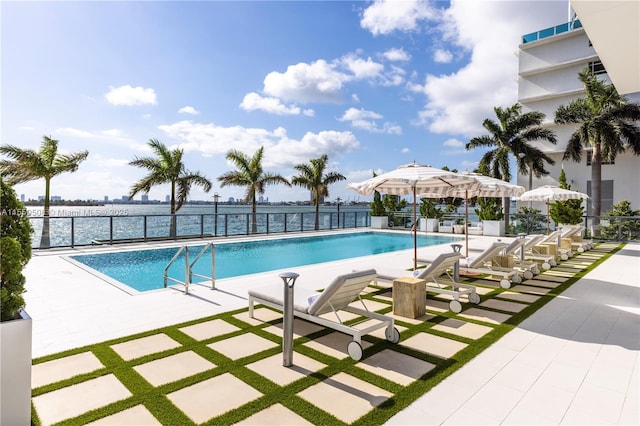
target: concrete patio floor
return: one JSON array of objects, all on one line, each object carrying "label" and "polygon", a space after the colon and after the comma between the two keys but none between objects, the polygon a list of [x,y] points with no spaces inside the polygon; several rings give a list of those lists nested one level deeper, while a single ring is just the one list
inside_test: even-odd
[{"label": "concrete patio floor", "polygon": [[[439,384],[387,422],[397,424],[640,424],[640,372],[640,244],[631,243]],[[65,260],[63,256],[79,250],[37,253],[27,267],[27,310],[34,320],[33,358],[245,307],[248,288],[277,280],[278,271],[218,281],[216,290],[194,285],[190,296],[173,289],[132,296]],[[167,395],[169,399],[197,424],[258,397],[257,391],[228,373]],[[114,377],[109,375],[33,398],[43,424],[50,424],[127,397],[128,390]],[[388,397],[385,391],[347,374],[340,373],[301,392],[300,397],[350,423]],[[499,311],[516,312],[545,291],[545,284],[552,289],[554,276],[563,281],[563,270],[559,268],[544,281],[523,283],[536,291],[524,293],[505,292],[500,300],[490,300],[462,311],[460,319],[449,319],[435,326],[473,340],[491,328],[461,320],[467,317],[490,323],[502,321]],[[332,276],[377,265],[395,266],[413,256],[411,251],[406,251],[294,268],[301,275],[295,286],[322,288]],[[136,371],[155,387],[212,368],[211,362],[188,350],[167,358],[136,366]],[[430,363],[391,351],[383,351],[361,361],[362,368],[405,386],[434,367]],[[89,352],[33,366],[33,388],[100,368],[99,361]],[[296,352],[295,369],[282,367],[280,354],[250,364],[248,368],[278,384],[285,385],[324,367],[322,363]],[[273,342],[250,332],[208,345],[232,360],[275,346]],[[134,359],[180,345],[167,335],[157,334],[112,347],[124,359]],[[309,424],[305,419],[278,403],[244,420],[240,424]],[[431,335],[417,335],[400,342],[407,347],[427,349],[444,358],[458,351],[461,343]],[[234,326],[220,319],[185,327],[179,331],[200,341],[234,332]],[[158,424],[157,420],[141,405],[100,420],[95,424]],[[345,345],[349,338],[336,332],[307,344],[338,358],[346,357]],[[257,319],[249,319],[245,311],[237,315],[240,322],[257,323],[278,320],[278,314],[265,308],[256,310]],[[213,408],[201,400],[221,392],[239,396]],[[431,257],[450,248],[446,245],[419,249],[419,257]],[[296,320],[297,336],[313,333],[315,325]],[[470,237],[471,246],[481,249],[490,245],[495,238]],[[372,395],[376,398],[356,397],[343,389],[360,389],[359,395]],[[263,330],[281,336],[281,324]],[[428,299],[428,310],[447,309]],[[562,263],[568,274],[572,262]]]}]

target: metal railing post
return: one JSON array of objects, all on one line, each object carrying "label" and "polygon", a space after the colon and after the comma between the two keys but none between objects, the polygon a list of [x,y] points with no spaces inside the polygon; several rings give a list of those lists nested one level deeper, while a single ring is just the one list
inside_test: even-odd
[{"label": "metal railing post", "polygon": [[[453,271],[453,277],[455,282],[459,282],[459,261],[458,261],[454,264]],[[459,253],[461,252],[462,245],[460,244],[451,244],[451,246],[454,252]]]},{"label": "metal railing post", "polygon": [[285,272],[278,275],[283,280],[284,288],[283,319],[283,339],[282,343],[283,353],[283,366],[290,367],[293,363],[293,325],[294,317],[293,313],[294,285],[299,274],[292,272]]},{"label": "metal railing post", "polygon": [[185,294],[189,294],[190,274],[189,254],[189,250],[188,246],[185,246]]},{"label": "metal railing post", "polygon": [[75,238],[74,221],[75,218],[72,215],[71,220],[71,247],[74,247]]}]

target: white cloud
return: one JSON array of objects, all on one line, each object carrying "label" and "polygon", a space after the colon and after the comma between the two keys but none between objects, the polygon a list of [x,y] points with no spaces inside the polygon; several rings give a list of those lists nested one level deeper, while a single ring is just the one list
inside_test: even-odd
[{"label": "white cloud", "polygon": [[197,115],[200,113],[194,107],[190,106],[184,106],[178,110],[178,113],[181,113],[193,115]]},{"label": "white cloud", "polygon": [[401,152],[404,153],[409,153],[410,151],[411,150],[407,147],[403,148],[402,148]]},{"label": "white cloud", "polygon": [[405,51],[401,48],[393,48],[384,52],[383,55],[387,60],[392,61],[407,61],[412,57],[409,53]]},{"label": "white cloud", "polygon": [[464,154],[468,153],[465,148],[465,143],[453,138],[447,140],[442,144],[445,149],[442,154],[449,155],[457,155]]},{"label": "white cloud", "polygon": [[127,135],[119,129],[111,129],[94,131],[90,131],[69,127],[56,129],[54,133],[63,137],[75,138],[83,140],[90,140],[100,144],[117,144],[117,145],[139,150],[142,145],[136,140]]},{"label": "white cloud", "polygon": [[241,109],[248,111],[261,110],[271,114],[282,115],[298,115],[302,114],[308,116],[313,116],[314,112],[310,109],[302,110],[298,107],[294,105],[289,106],[282,104],[278,98],[270,97],[263,97],[257,93],[251,92],[246,95],[240,105]]},{"label": "white cloud", "polygon": [[364,10],[360,23],[361,27],[368,30],[374,35],[385,35],[397,31],[402,31],[404,32],[417,30],[419,21],[434,17],[436,12],[432,9],[426,1],[416,0],[377,0],[370,6]]},{"label": "white cloud", "polygon": [[462,142],[456,139],[447,139],[443,144],[443,146],[450,148],[460,149],[465,147],[465,143]]},{"label": "white cloud", "polygon": [[109,130],[105,130],[101,131],[101,134],[112,137],[119,137],[123,136],[123,134],[121,130],[117,129],[107,129]]},{"label": "white cloud", "polygon": [[200,152],[203,156],[209,156],[226,153],[231,147],[251,155],[261,146],[265,147],[264,167],[291,167],[317,157],[323,154],[331,155],[338,155],[355,150],[360,146],[357,139],[351,132],[323,131],[316,133],[308,132],[299,140],[289,138],[285,129],[280,127],[271,131],[257,128],[246,128],[241,126],[225,127],[218,126],[212,123],[205,124],[188,121],[181,121],[176,123],[159,127],[168,137],[178,140],[181,147],[188,151]]},{"label": "white cloud", "polygon": [[453,54],[449,51],[444,49],[437,49],[434,54],[434,61],[440,63],[449,63],[451,62],[453,58]]},{"label": "white cloud", "polygon": [[144,88],[139,86],[135,88],[129,85],[126,85],[115,88],[111,86],[109,92],[105,94],[105,97],[108,102],[114,105],[120,105],[131,106],[144,105],[148,104],[153,105],[157,105],[157,98],[154,89],[150,88]]},{"label": "white cloud", "polygon": [[35,129],[34,127],[28,126],[20,126],[19,129],[21,130],[30,131],[34,131]]},{"label": "white cloud", "polygon": [[440,29],[444,38],[454,43],[456,47],[470,52],[470,62],[455,73],[441,76],[427,75],[422,85],[412,83],[408,87],[410,91],[424,93],[427,102],[414,123],[427,126],[431,132],[461,134],[471,137],[485,132],[481,125],[483,120],[494,115],[493,106],[508,106],[517,102],[517,81],[518,70],[517,47],[523,34],[558,24],[566,14],[566,2],[550,1],[478,1],[452,0],[450,7],[443,16]]},{"label": "white cloud", "polygon": [[349,76],[337,70],[335,64],[330,64],[323,60],[319,60],[310,64],[304,63],[299,63],[295,65],[290,65],[285,73],[274,71],[268,74],[264,80],[264,93],[284,100],[303,103],[316,102],[341,102],[341,92],[344,82],[349,80]]},{"label": "white cloud", "polygon": [[66,136],[70,136],[82,138],[95,138],[96,136],[95,134],[90,132],[74,128],[66,127],[68,128],[62,128],[56,129],[55,133],[58,134]]},{"label": "white cloud", "polygon": [[350,121],[352,126],[356,128],[368,131],[372,133],[402,134],[402,130],[400,126],[394,124],[389,122],[384,122],[381,127],[374,121],[384,118],[381,114],[375,112],[362,109],[350,108],[344,112],[342,117],[337,120],[342,121]]},{"label": "white cloud", "polygon": [[357,57],[355,54],[350,54],[344,56],[340,61],[342,65],[350,71],[355,79],[370,79],[378,77],[384,69],[384,65],[381,64],[374,61],[370,58],[365,59]]},{"label": "white cloud", "polygon": [[372,111],[368,111],[363,109],[349,108],[343,115],[339,120],[342,121],[350,121],[362,119],[379,119],[384,117],[380,114]]},{"label": "white cloud", "polygon": [[[320,59],[310,63],[300,63],[288,66],[286,72],[271,71],[264,79],[263,93],[272,97],[271,103],[281,99],[288,102],[307,103],[315,102],[324,103],[340,103],[343,99],[343,91],[346,84],[353,81],[367,80],[372,84],[379,84],[387,86],[402,84],[405,71],[396,66],[392,66],[389,70],[385,70],[385,66],[369,57],[365,58],[359,56],[360,51],[347,54],[330,62]],[[251,97],[259,96],[255,94]]]}]

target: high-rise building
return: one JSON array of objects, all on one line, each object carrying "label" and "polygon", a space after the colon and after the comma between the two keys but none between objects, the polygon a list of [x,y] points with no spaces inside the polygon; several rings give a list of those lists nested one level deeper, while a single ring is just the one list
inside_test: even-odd
[{"label": "high-rise building", "polygon": [[148,203],[149,201],[149,196],[147,194],[143,194],[142,196],[141,194],[141,202],[144,203]]},{"label": "high-rise building", "polygon": [[[554,120],[555,112],[560,105],[567,105],[573,100],[584,96],[585,93],[577,73],[588,67],[601,79],[613,84],[621,95],[626,96],[629,101],[640,103],[640,1],[604,1],[572,0],[571,4],[576,13],[568,17],[568,22],[524,36],[519,51],[519,71],[518,100],[523,106],[523,112],[539,111],[547,115],[544,125],[554,131],[559,141],[556,145],[545,142],[534,143],[556,161],[554,166],[544,165],[550,174],[540,179],[531,176],[533,189],[544,184],[557,185],[561,169],[564,168],[568,182],[573,190],[591,194],[591,160],[587,146],[580,163],[562,159],[569,137],[576,130],[576,125],[555,125]],[[640,180],[640,158],[629,152],[617,154],[614,164],[603,162],[602,169],[601,214],[605,213],[616,201],[629,200],[634,208],[640,208],[640,192],[637,184]],[[530,175],[518,175],[518,184],[528,189]],[[587,214],[591,214],[591,203],[587,202]],[[544,204],[534,207],[544,209]]]}]

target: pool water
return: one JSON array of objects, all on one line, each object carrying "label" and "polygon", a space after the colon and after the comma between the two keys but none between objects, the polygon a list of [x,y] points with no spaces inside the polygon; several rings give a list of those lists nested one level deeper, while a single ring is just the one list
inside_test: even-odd
[{"label": "pool water", "polygon": [[[413,248],[413,235],[378,232],[364,232],[345,234],[264,240],[215,244],[215,278],[220,279],[280,269],[409,249]],[[72,259],[138,291],[160,290],[164,286],[163,271],[177,251],[178,247],[155,249],[71,256]],[[418,235],[417,240],[418,247],[449,243],[459,239],[451,237]],[[184,254],[181,254],[168,271],[170,277],[183,281],[185,276],[185,266]],[[211,258],[208,252],[195,264],[193,273],[211,277]],[[205,245],[189,247],[190,262]],[[194,277],[193,282],[203,281]]]}]

